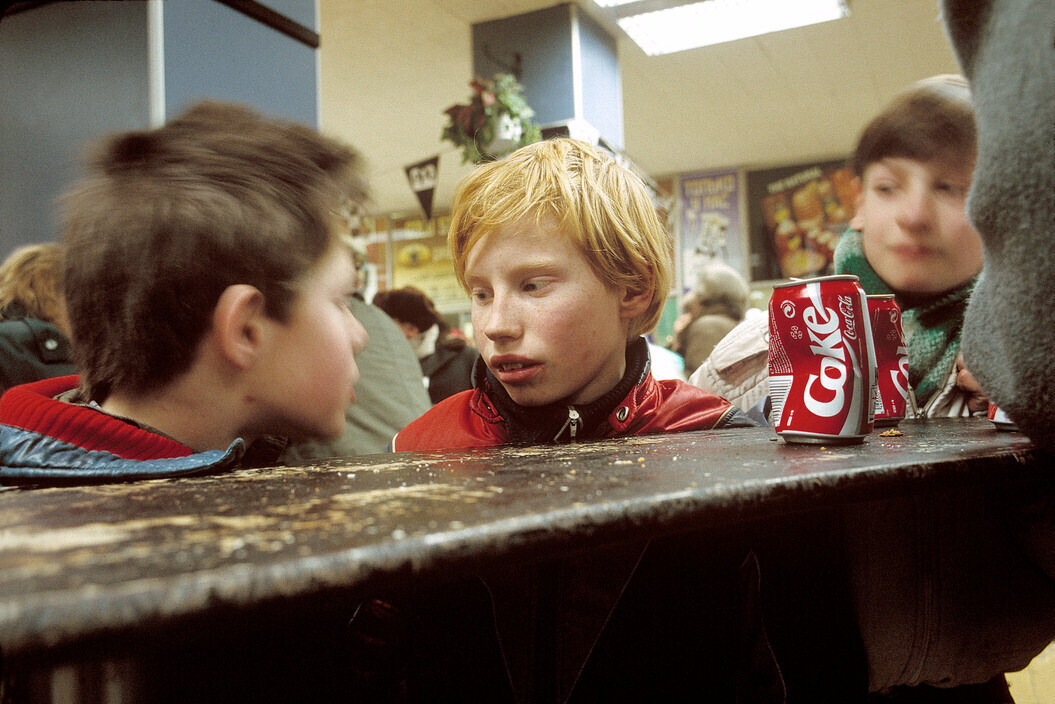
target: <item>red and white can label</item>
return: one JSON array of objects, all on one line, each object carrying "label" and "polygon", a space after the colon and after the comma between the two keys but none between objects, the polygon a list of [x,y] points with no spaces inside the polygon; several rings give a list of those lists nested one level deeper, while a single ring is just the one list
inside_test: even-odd
[{"label": "red and white can label", "polygon": [[987,418],[1000,430],[1013,431],[1018,431],[1017,426],[1005,412],[992,402],[988,403]]},{"label": "red and white can label", "polygon": [[896,426],[906,415],[909,364],[907,345],[905,341],[901,320],[901,310],[892,294],[884,295],[868,295],[867,299],[877,366],[877,387],[874,423],[876,427]]},{"label": "red and white can label", "polygon": [[873,430],[876,388],[876,361],[866,297],[855,276],[832,276],[792,282],[775,287],[769,310],[770,337],[769,356],[769,381],[776,431],[787,442],[812,443],[840,443],[859,442]]}]

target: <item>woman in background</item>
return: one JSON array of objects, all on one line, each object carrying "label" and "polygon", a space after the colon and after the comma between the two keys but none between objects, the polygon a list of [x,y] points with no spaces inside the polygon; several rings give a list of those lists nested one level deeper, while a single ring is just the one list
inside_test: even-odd
[{"label": "woman in background", "polygon": [[74,373],[71,344],[69,338],[69,325],[64,297],[64,261],[62,248],[55,244],[38,244],[15,249],[0,266],[0,393],[16,385]]},{"label": "woman in background", "polygon": [[747,307],[750,288],[745,278],[734,268],[718,260],[711,260],[700,269],[694,289],[682,301],[683,312],[675,323],[675,337],[672,349],[684,357],[686,370],[690,373],[698,368],[721,340],[743,320]]}]

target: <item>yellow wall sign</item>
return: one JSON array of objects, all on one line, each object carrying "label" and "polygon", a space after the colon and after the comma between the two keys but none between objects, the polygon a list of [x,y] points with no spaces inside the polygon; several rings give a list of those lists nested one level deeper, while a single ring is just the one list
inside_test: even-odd
[{"label": "yellow wall sign", "polygon": [[430,220],[416,219],[393,221],[390,233],[393,254],[391,288],[414,286],[425,292],[434,302],[439,311],[445,313],[465,312],[469,306],[468,296],[455,277],[446,242],[450,220],[449,216],[440,216]]}]

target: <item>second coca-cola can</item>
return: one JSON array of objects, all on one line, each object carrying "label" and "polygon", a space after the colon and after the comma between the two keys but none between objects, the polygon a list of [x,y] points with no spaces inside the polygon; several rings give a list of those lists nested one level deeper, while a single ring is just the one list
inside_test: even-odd
[{"label": "second coca-cola can", "polygon": [[901,321],[901,310],[892,294],[880,295],[868,295],[867,300],[877,367],[877,391],[875,401],[874,426],[879,427],[894,427],[905,417],[908,393],[908,352]]},{"label": "second coca-cola can", "polygon": [[838,275],[789,282],[775,286],[769,307],[769,379],[775,432],[787,442],[828,444],[859,442],[873,430],[876,387],[876,362],[866,296],[856,276]]},{"label": "second coca-cola can", "polygon": [[1008,416],[1006,412],[993,403],[989,401],[987,411],[987,417],[989,421],[993,423],[998,430],[1013,431],[1018,431],[1017,426],[1012,419]]}]

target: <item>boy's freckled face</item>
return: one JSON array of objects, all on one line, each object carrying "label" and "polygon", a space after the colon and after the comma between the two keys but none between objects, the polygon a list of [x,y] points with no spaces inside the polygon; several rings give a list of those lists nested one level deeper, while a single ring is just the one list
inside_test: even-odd
[{"label": "boy's freckled face", "polygon": [[609,390],[623,377],[629,320],[623,312],[621,291],[602,283],[570,235],[560,229],[555,218],[547,217],[538,226],[533,215],[520,221],[500,227],[481,238],[466,257],[465,279],[471,293],[474,334],[481,357],[515,402],[527,406],[537,406],[561,400],[574,404],[591,403]]},{"label": "boy's freckled face", "polygon": [[853,225],[862,231],[865,255],[870,265],[887,284],[900,291],[916,293],[937,293],[963,285],[981,270],[983,261],[981,239],[969,222],[965,206],[966,196],[971,180],[972,166],[953,166],[937,162],[923,162],[906,158],[888,158],[869,165],[863,175],[861,192]]},{"label": "boy's freckled face", "polygon": [[354,384],[358,381],[359,373],[353,355],[362,351],[368,340],[367,332],[347,307],[347,299],[351,295],[355,280],[351,260],[343,247],[335,247],[319,263],[300,287],[286,323],[276,325],[275,356],[272,367],[272,410],[281,426],[277,431],[292,437],[337,438],[344,432],[348,403],[355,401]]}]

